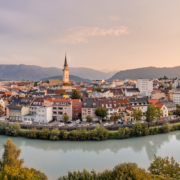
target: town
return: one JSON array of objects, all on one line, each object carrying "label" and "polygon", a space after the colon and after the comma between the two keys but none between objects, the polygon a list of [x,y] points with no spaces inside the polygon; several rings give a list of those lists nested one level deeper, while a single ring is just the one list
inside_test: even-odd
[{"label": "town", "polygon": [[69,71],[67,59],[65,55],[63,74],[63,80],[57,79],[40,80],[36,82],[32,81],[1,81],[0,90],[1,120],[5,120],[8,122],[19,122],[20,124],[35,125],[42,125],[53,124],[59,126],[64,126],[68,123],[68,126],[86,126],[90,125],[95,126],[99,122],[104,126],[109,126],[114,124],[134,124],[138,121],[143,124],[146,119],[146,114],[149,104],[160,110],[154,118],[154,120],[161,121],[173,119],[179,115],[180,93],[180,82],[177,78],[169,79],[165,76],[158,79],[142,79],[132,80],[128,79],[107,81],[103,79],[92,80],[90,83],[86,82],[82,82],[76,83],[69,79]]}]

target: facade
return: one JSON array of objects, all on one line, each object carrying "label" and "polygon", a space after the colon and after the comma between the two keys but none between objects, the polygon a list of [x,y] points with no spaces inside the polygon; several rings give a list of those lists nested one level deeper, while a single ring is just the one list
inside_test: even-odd
[{"label": "facade", "polygon": [[65,55],[65,60],[63,72],[63,83],[69,83],[69,71],[66,57]]},{"label": "facade", "polygon": [[63,120],[63,115],[66,114],[68,115],[70,121],[71,119],[72,121],[72,100],[70,99],[65,99],[55,98],[51,98],[53,99],[48,99],[44,100],[44,105],[47,106],[52,106],[53,108],[52,107],[53,115],[53,120],[57,120],[58,121]]},{"label": "facade", "polygon": [[47,123],[52,120],[52,107],[35,106],[34,106],[31,106],[30,110],[30,114],[22,116],[22,121],[26,122],[26,121],[30,122],[29,121],[33,122],[42,123]]},{"label": "facade", "polygon": [[153,91],[151,94],[151,99],[155,99],[166,98],[166,94],[164,92],[158,91]]},{"label": "facade", "polygon": [[98,99],[96,98],[85,98],[87,99],[83,99],[82,104],[82,113],[81,111],[82,116],[82,120],[85,121],[86,121],[86,118],[88,115],[92,117],[94,121],[97,121],[98,119],[99,118],[95,115],[95,111],[98,106]]},{"label": "facade", "polygon": [[97,91],[93,91],[93,92],[88,94],[88,97],[91,98],[106,98],[113,97],[114,96],[112,92],[109,91],[111,90],[100,89],[102,90]]},{"label": "facade", "polygon": [[153,90],[153,81],[148,79],[137,79],[136,86],[136,88],[138,88],[140,92],[141,95],[150,97],[151,93]]},{"label": "facade", "polygon": [[129,97],[130,96],[135,96],[140,95],[140,92],[138,88],[126,88],[128,89],[124,89],[124,92],[125,96]]},{"label": "facade", "polygon": [[180,106],[180,91],[175,91],[173,94],[173,101],[175,104],[179,104]]},{"label": "facade", "polygon": [[72,115],[73,119],[79,119],[79,114],[81,113],[82,109],[82,103],[80,99],[72,99]]},{"label": "facade", "polygon": [[6,117],[12,120],[18,121],[22,121],[22,116],[29,114],[29,107],[21,106],[9,106],[8,108],[7,106],[6,113]]},{"label": "facade", "polygon": [[156,106],[160,106],[160,108],[163,114],[163,117],[168,117],[168,107],[167,109],[166,105],[158,103],[157,105],[156,103]]}]

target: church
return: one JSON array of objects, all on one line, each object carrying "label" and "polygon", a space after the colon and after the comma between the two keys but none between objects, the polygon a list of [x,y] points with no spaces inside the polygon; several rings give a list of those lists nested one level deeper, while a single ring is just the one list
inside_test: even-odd
[{"label": "church", "polygon": [[65,59],[63,73],[63,83],[69,83],[69,71],[67,61],[66,56],[65,54]]}]

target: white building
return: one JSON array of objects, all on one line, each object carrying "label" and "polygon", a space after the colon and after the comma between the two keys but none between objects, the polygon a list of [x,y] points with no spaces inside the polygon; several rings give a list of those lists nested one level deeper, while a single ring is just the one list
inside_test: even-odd
[{"label": "white building", "polygon": [[173,101],[175,104],[179,104],[180,106],[180,91],[174,91],[173,96]]},{"label": "white building", "polygon": [[109,91],[111,90],[106,90],[102,89],[98,91],[93,91],[93,92],[88,94],[88,97],[91,98],[106,98],[113,97],[114,96],[112,92]]},{"label": "white building", "polygon": [[94,84],[100,84],[105,82],[105,80],[103,79],[100,79],[96,80],[92,80],[91,83]]},{"label": "white building", "polygon": [[151,93],[153,90],[153,81],[148,79],[137,79],[136,86],[136,88],[138,88],[140,92],[141,95],[150,97]]},{"label": "white building", "polygon": [[36,107],[31,107],[30,110],[30,114],[22,116],[22,121],[26,122],[29,121],[40,123],[47,123],[52,120],[52,107],[48,107],[38,106]]},{"label": "white building", "polygon": [[173,87],[175,88],[180,87],[180,80],[176,79],[178,80],[174,80]]}]

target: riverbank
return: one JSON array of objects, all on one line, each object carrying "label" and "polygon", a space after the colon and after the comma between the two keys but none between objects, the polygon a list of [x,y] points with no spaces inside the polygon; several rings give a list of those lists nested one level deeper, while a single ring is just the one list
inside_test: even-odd
[{"label": "riverbank", "polygon": [[19,124],[18,123],[8,124],[4,122],[0,122],[0,134],[12,136],[16,136],[29,138],[32,139],[39,139],[57,141],[63,140],[76,141],[81,141],[92,140],[96,141],[112,139],[126,139],[132,137],[138,137],[157,134],[166,133],[170,132],[171,131],[180,130],[180,124],[169,125],[167,122],[160,126],[148,129],[147,125],[138,123],[134,124],[132,128],[124,127],[126,128],[119,128],[117,132],[112,132],[101,126],[96,126],[96,128],[92,130],[80,129],[82,130],[74,130],[69,132],[66,130],[59,130],[56,128],[51,130],[46,128],[44,128],[41,130],[37,130],[36,128],[30,129],[25,131],[20,129],[21,128]]}]

